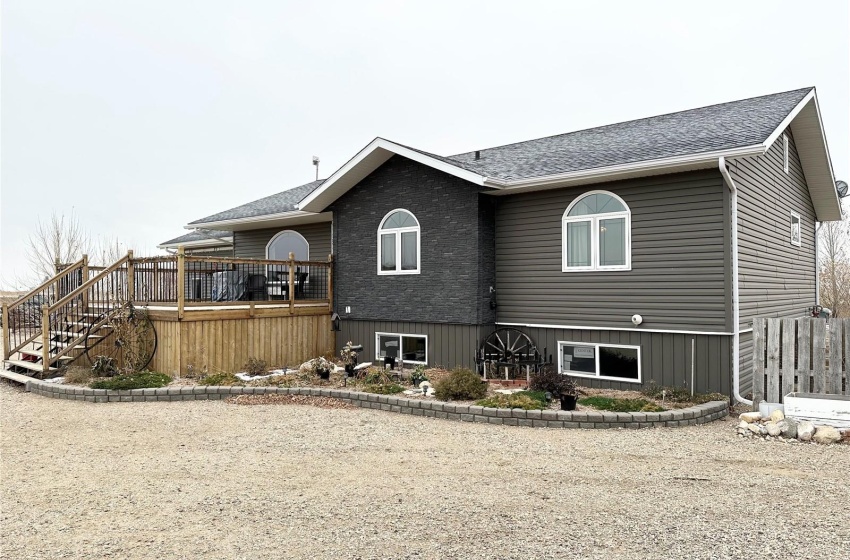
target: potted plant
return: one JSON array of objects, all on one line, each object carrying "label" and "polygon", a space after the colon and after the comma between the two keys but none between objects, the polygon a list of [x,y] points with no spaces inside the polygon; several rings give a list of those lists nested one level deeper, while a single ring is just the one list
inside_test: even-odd
[{"label": "potted plant", "polygon": [[419,387],[420,383],[424,382],[429,380],[425,374],[425,365],[417,365],[411,375],[411,381],[414,387]]},{"label": "potted plant", "polygon": [[540,371],[531,375],[529,389],[537,391],[545,391],[561,401],[561,409],[566,411],[575,410],[577,402],[577,387],[575,381],[564,374],[558,373],[551,364],[546,364]]}]

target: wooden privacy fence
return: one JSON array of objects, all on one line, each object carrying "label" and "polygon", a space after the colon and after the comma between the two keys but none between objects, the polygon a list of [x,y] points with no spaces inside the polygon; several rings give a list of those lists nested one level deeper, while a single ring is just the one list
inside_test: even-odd
[{"label": "wooden privacy fence", "polygon": [[785,318],[755,318],[753,324],[753,399],[756,404],[762,400],[777,403],[781,402],[784,396],[794,391],[819,394],[850,394],[850,319]]}]

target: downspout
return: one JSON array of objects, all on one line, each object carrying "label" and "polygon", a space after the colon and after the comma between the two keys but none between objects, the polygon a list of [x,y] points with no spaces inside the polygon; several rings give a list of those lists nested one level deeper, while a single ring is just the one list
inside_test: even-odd
[{"label": "downspout", "polygon": [[738,261],[738,224],[737,189],[726,165],[725,157],[721,156],[718,161],[718,168],[730,192],[731,204],[731,250],[732,272],[732,293],[733,323],[732,362],[733,378],[732,388],[734,400],[751,406],[753,401],[743,398],[740,394],[740,311]]}]

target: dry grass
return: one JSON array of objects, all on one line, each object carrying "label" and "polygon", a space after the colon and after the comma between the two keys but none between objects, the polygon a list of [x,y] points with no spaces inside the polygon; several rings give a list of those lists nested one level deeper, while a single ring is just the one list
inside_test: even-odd
[{"label": "dry grass", "polygon": [[297,395],[239,395],[225,399],[225,402],[241,405],[258,405],[281,404],[307,405],[327,409],[356,409],[357,407],[343,400],[334,398]]},{"label": "dry grass", "polygon": [[64,382],[66,383],[80,385],[87,385],[93,378],[93,374],[90,368],[79,366],[69,366],[63,374]]}]

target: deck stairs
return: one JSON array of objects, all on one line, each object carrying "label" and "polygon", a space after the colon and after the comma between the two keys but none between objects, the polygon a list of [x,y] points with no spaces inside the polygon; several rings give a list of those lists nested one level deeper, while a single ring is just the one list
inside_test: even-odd
[{"label": "deck stairs", "polygon": [[2,309],[3,329],[3,369],[31,376],[49,377],[87,355],[93,358],[99,345],[103,344],[114,331],[112,321],[130,302],[127,275],[127,256],[90,278],[86,257],[70,265],[32,291]]}]

